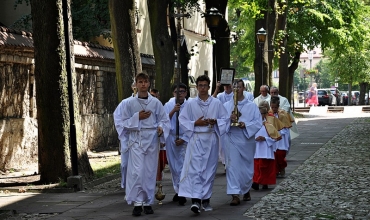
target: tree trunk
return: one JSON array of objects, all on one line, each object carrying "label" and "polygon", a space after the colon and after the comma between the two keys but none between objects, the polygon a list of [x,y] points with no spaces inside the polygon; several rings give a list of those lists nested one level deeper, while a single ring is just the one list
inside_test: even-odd
[{"label": "tree trunk", "polygon": [[296,51],[292,62],[288,69],[289,76],[288,74],[287,79],[287,86],[285,86],[286,90],[282,95],[289,99],[290,100],[291,100],[292,94],[292,89],[294,77],[295,70],[298,68],[300,55],[301,55],[301,52]]},{"label": "tree trunk", "polygon": [[[220,21],[218,28],[215,33],[216,40],[216,44],[214,45],[216,61],[216,69],[217,75],[213,73],[213,77],[211,80],[212,86],[212,95],[215,90],[217,81],[219,81],[221,77],[221,68],[230,68],[230,31],[227,20],[225,18]],[[219,12],[225,16],[227,8],[228,0],[206,0],[206,10],[215,7],[219,10]],[[220,87],[221,91],[220,92],[224,89]]]},{"label": "tree trunk", "polygon": [[[190,54],[189,54],[187,49],[186,42],[184,42],[180,47],[180,61],[181,69],[180,78],[180,82],[184,83],[187,87],[189,89],[188,71],[188,67]],[[175,20],[175,18],[170,16],[169,20],[170,22],[170,28],[171,38],[173,45],[177,45],[178,35],[177,32],[177,28]],[[177,53],[177,49],[178,50],[177,46],[173,49],[175,49]],[[170,4],[170,7],[172,7],[172,4]],[[188,93],[189,95],[191,94],[189,93]],[[187,18],[182,18],[185,19]]]},{"label": "tree trunk", "polygon": [[155,58],[155,68],[156,72],[155,77],[155,86],[159,91],[161,95],[161,102],[167,102],[172,96],[172,92],[168,89],[171,85],[171,81],[174,74],[174,47],[169,34],[167,20],[167,10],[170,0],[149,0],[147,1],[149,16],[154,56]]},{"label": "tree trunk", "polygon": [[[258,43],[258,41],[256,37],[255,39],[255,55],[254,64],[255,82],[255,86],[254,97],[256,97],[260,95],[260,89],[261,85],[267,84],[266,75],[268,71],[268,63],[266,63],[265,55],[265,51],[267,47],[267,45],[265,42],[263,45]],[[263,28],[266,29],[267,13],[265,10],[263,13],[264,14],[263,19],[257,19],[255,22],[255,33],[257,33],[259,29]]]},{"label": "tree trunk", "polygon": [[[68,86],[66,64],[66,45],[64,33],[62,7],[62,0],[53,1],[43,0],[34,0],[29,2],[31,3],[31,12],[33,20],[33,36],[35,52],[35,74],[37,101],[38,139],[39,172],[41,182],[46,183],[58,182],[62,180],[66,181],[67,177],[71,175],[70,144],[70,120],[68,96]],[[86,178],[93,174],[87,156],[86,151],[78,146],[79,167]],[[75,125],[79,126],[80,118],[75,108]],[[73,73],[73,79],[72,80],[74,92],[76,95],[76,79]],[[70,3],[68,0],[68,10],[69,18],[71,17],[70,8]],[[72,36],[71,21],[69,28],[70,36]],[[74,59],[72,59],[72,71],[74,72]],[[73,38],[70,37],[71,44],[73,46]],[[73,56],[73,47],[71,47],[72,58]],[[76,97],[74,103],[79,103]]]},{"label": "tree trunk", "polygon": [[[281,49],[279,55],[280,55],[279,62],[279,94],[285,97],[289,100],[292,99],[288,95],[290,94],[291,86],[292,86],[289,82],[289,56],[290,58],[288,51],[284,49]],[[281,39],[279,39],[280,41],[279,48],[287,48],[287,16],[286,11],[285,9],[284,13],[278,15],[277,26],[277,30],[279,33],[283,33],[284,34],[280,34]],[[284,6],[282,2],[279,6],[281,7]]]},{"label": "tree trunk", "polygon": [[115,64],[118,95],[118,102],[125,98],[130,96],[132,93],[131,85],[136,74],[142,72],[142,67],[135,26],[135,0],[109,0],[109,8],[111,24],[112,38],[115,56]]},{"label": "tree trunk", "polygon": [[275,41],[274,43],[276,32],[276,25],[278,20],[278,16],[276,10],[276,0],[268,0],[268,10],[266,22],[267,22],[266,27],[267,25],[267,37],[266,41],[267,47],[267,51],[263,54],[267,55],[266,60],[268,64],[267,68],[268,70],[266,73],[266,80],[269,86],[273,86],[273,80],[272,73],[274,69],[273,61],[274,59],[274,47]]},{"label": "tree trunk", "polygon": [[367,90],[366,90],[368,83],[364,82],[360,82],[362,83],[359,83],[360,89],[359,101],[359,105],[365,105],[365,93],[367,93]]}]

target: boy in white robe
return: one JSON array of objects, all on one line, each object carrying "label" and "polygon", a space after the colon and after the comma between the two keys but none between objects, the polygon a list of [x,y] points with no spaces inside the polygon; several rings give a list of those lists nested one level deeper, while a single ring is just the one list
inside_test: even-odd
[{"label": "boy in white robe", "polygon": [[[254,136],[262,126],[262,119],[258,107],[246,97],[244,95],[243,91],[245,90],[244,81],[240,80],[236,83],[237,87],[234,93],[234,99],[224,104],[227,111],[230,116],[231,121],[236,123],[238,123],[227,128],[227,132],[223,137],[225,146],[227,187],[227,194],[232,196],[231,206],[236,206],[240,204],[240,200],[239,195],[243,195],[243,200],[246,201],[252,200],[249,193],[252,183],[254,168],[254,157],[256,145]],[[235,112],[234,111],[236,101],[237,103],[237,107],[240,114],[238,120]]]},{"label": "boy in white robe", "polygon": [[188,143],[186,151],[184,164],[182,169],[179,187],[179,196],[192,198],[192,203],[191,210],[195,213],[200,213],[200,203],[205,211],[211,211],[210,200],[215,176],[217,168],[219,143],[220,135],[222,135],[230,125],[230,120],[225,109],[220,101],[212,96],[208,95],[208,91],[210,87],[210,79],[205,75],[201,75],[196,80],[198,96],[192,99],[188,100],[186,105],[181,112],[179,117],[181,130],[182,128],[184,132],[184,140]]},{"label": "boy in white robe", "polygon": [[282,123],[284,127],[284,128],[279,131],[281,135],[282,139],[278,142],[276,144],[277,147],[275,152],[276,172],[278,176],[284,177],[285,175],[285,169],[287,166],[286,156],[289,151],[290,147],[290,129],[292,125],[291,123],[291,119],[289,114],[283,110],[279,108],[279,101],[280,103],[279,97],[272,97],[271,99],[270,106],[271,108],[270,113],[272,113],[274,117],[278,118]]},{"label": "boy in white robe", "polygon": [[274,154],[276,141],[280,140],[281,136],[278,131],[273,125],[268,122],[266,117],[272,117],[267,115],[268,112],[266,107],[261,106],[262,103],[260,103],[260,112],[262,116],[263,121],[263,125],[260,130],[256,133],[255,137],[256,143],[256,151],[254,157],[254,170],[253,183],[252,188],[259,190],[259,184],[263,185],[262,189],[268,189],[268,185],[272,185],[276,184],[276,174],[275,167],[276,167]]},{"label": "boy in white robe", "polygon": [[[178,196],[179,191],[179,187],[180,177],[185,157],[186,148],[187,142],[184,140],[182,128],[178,130],[179,137],[176,136],[177,132],[177,115],[183,110],[185,105],[187,101],[185,98],[187,95],[187,87],[184,83],[180,83],[178,88],[176,84],[172,88],[173,93],[174,97],[169,100],[164,106],[165,111],[169,116],[171,124],[171,129],[168,137],[166,140],[166,150],[168,163],[171,173],[173,185],[176,194],[173,198],[173,202],[179,202],[180,205],[183,205],[187,202],[185,197]],[[178,100],[176,100],[177,92],[179,88],[179,95]]]},{"label": "boy in white robe", "polygon": [[134,209],[132,213],[135,216],[139,216],[144,209],[144,213],[149,214],[153,214],[154,212],[151,206],[154,202],[155,186],[158,161],[159,144],[165,142],[169,132],[170,124],[168,116],[165,112],[163,106],[160,101],[149,94],[148,89],[150,85],[148,75],[144,73],[140,73],[135,77],[136,87],[139,90],[135,97],[128,99],[122,112],[122,127],[127,131],[127,144],[129,155],[127,167],[126,186],[126,199],[129,204],[134,204]]}]

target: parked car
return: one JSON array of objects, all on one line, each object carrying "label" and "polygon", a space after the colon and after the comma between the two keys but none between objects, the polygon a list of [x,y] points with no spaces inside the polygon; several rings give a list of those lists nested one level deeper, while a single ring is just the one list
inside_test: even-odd
[{"label": "parked car", "polygon": [[[334,97],[331,92],[330,89],[319,89],[317,90],[318,94],[318,99],[319,105],[326,105],[330,106],[333,105],[333,99]],[[334,98],[334,102],[335,104],[335,100]]]}]

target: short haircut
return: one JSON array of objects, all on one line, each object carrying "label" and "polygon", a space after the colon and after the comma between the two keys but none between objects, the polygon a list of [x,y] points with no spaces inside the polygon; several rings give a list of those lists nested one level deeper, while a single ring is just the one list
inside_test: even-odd
[{"label": "short haircut", "polygon": [[279,91],[278,87],[274,86],[271,86],[270,90],[275,89],[279,92]]},{"label": "short haircut", "polygon": [[135,82],[137,82],[139,78],[144,79],[149,79],[149,75],[145,73],[138,73],[135,77]]},{"label": "short haircut", "polygon": [[279,105],[280,104],[280,100],[278,96],[275,96],[271,97],[271,104],[275,104]]},{"label": "short haircut", "polygon": [[[187,86],[183,83],[180,83],[179,86],[179,88],[183,88],[183,89],[187,90]],[[177,88],[177,84],[173,84],[175,85],[172,85],[172,91],[175,91]]]},{"label": "short haircut", "polygon": [[153,87],[150,91],[150,92],[157,93],[159,92],[159,90],[154,88]]},{"label": "short haircut", "polygon": [[207,81],[209,86],[210,82],[210,80],[208,76],[206,75],[201,75],[197,77],[196,81],[196,85],[198,85],[198,82],[201,81]]},{"label": "short haircut", "polygon": [[259,106],[260,113],[262,114],[266,114],[267,112],[267,111],[266,107],[262,106]]},{"label": "short haircut", "polygon": [[270,106],[268,102],[265,100],[261,101],[260,101],[258,106],[259,108],[262,107],[266,108],[268,112],[270,110]]},{"label": "short haircut", "polygon": [[263,88],[266,89],[267,92],[269,92],[269,87],[267,85],[263,85],[259,88]]}]

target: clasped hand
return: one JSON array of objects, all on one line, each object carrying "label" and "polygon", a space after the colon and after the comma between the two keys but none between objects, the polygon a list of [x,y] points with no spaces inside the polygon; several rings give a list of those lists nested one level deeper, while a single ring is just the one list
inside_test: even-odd
[{"label": "clasped hand", "polygon": [[147,111],[143,110],[139,112],[139,120],[143,120],[149,118],[151,114],[151,111]]},{"label": "clasped hand", "polygon": [[215,119],[202,119],[205,117],[203,116],[199,118],[195,121],[195,126],[207,126],[211,125],[212,126],[216,124],[217,124],[217,120]]},{"label": "clasped hand", "polygon": [[259,137],[255,138],[256,141],[265,141],[266,140],[265,137],[261,136],[257,136]]}]

